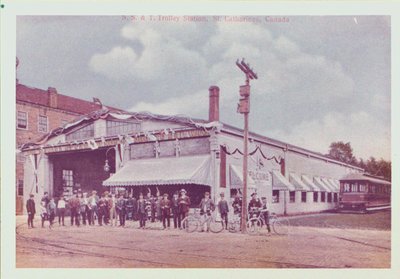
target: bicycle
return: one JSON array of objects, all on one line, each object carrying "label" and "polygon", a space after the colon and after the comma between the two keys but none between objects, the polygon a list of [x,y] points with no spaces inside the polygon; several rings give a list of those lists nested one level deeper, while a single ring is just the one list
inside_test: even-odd
[{"label": "bicycle", "polygon": [[206,223],[207,227],[207,230],[209,230],[214,233],[218,233],[222,231],[224,229],[224,225],[222,220],[216,220],[215,215],[215,213],[201,215],[199,210],[196,209],[194,214],[186,217],[182,220],[182,225],[185,231],[189,233],[191,233],[195,231],[199,228],[203,228]]},{"label": "bicycle", "polygon": [[[286,235],[289,233],[289,229],[290,225],[289,220],[286,218],[278,217],[275,213],[271,213],[269,217],[269,221],[270,225],[275,233],[279,235]],[[258,211],[253,211],[252,216],[247,223],[247,232],[250,234],[255,235],[253,234],[258,234],[263,225],[266,225],[262,213],[266,212],[268,210],[262,210]]]}]

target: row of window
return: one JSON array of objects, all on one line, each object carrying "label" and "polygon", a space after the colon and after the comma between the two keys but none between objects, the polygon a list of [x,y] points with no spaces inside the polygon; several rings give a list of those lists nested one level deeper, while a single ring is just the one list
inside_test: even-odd
[{"label": "row of window", "polygon": [[[336,193],[331,193],[319,192],[321,193],[320,198],[320,202],[338,202],[338,194]],[[273,190],[272,197],[272,203],[279,203],[280,201],[280,191],[278,190]],[[290,191],[289,194],[289,202],[291,203],[295,203],[296,201],[296,196],[295,191]],[[307,192],[302,191],[304,192],[301,192],[301,202],[306,203],[307,201]],[[318,195],[319,197],[318,192],[313,192],[313,202],[319,202]]]},{"label": "row of window", "polygon": [[368,193],[366,192],[373,193],[383,193],[385,194],[390,193],[391,189],[389,185],[369,185],[369,186],[365,184],[354,182],[356,183],[343,183],[341,186],[341,192],[361,192]]},{"label": "row of window", "polygon": [[[132,133],[136,133],[140,131],[141,127],[140,123],[136,122],[117,121],[113,121],[107,120],[106,125],[106,136],[119,135],[123,135]],[[66,135],[66,140],[80,140],[92,138],[94,137],[94,123],[85,126]]]},{"label": "row of window", "polygon": [[[26,112],[21,111],[17,111],[17,128],[19,129],[28,130],[28,113]],[[49,132],[49,120],[47,116],[43,115],[39,115],[37,120],[38,126],[38,132],[45,133]],[[64,126],[67,122],[66,120],[62,120],[61,122],[61,126]]]}]

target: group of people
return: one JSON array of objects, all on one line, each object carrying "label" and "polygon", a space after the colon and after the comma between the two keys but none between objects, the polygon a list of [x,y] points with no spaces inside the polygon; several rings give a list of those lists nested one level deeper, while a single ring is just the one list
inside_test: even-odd
[{"label": "group of people", "polygon": [[[39,210],[42,228],[48,220],[50,229],[53,225],[57,214],[59,226],[65,226],[64,220],[67,208],[69,208],[70,214],[70,224],[78,226],[82,224],[91,226],[95,225],[96,219],[99,226],[106,225],[125,227],[126,220],[139,221],[139,228],[144,229],[147,221],[153,222],[158,221],[162,222],[163,228],[166,229],[171,227],[171,216],[173,220],[173,225],[175,229],[182,229],[182,220],[188,216],[191,205],[190,197],[187,194],[186,190],[182,189],[179,193],[175,192],[171,198],[166,192],[161,196],[158,191],[157,196],[152,196],[150,191],[144,196],[141,192],[137,200],[132,194],[125,192],[115,194],[106,191],[99,197],[96,191],[92,191],[90,197],[86,192],[78,191],[74,191],[72,196],[67,200],[65,196],[61,196],[56,203],[53,197],[51,199],[46,191],[40,202]],[[205,192],[204,197],[201,201],[199,206],[201,215],[210,215],[217,207],[222,219],[227,229],[228,223],[229,205],[222,192],[216,207],[214,202],[210,197],[210,192]],[[248,206],[249,213],[263,214],[269,232],[269,215],[266,198],[258,199],[254,192]],[[34,228],[33,220],[36,213],[36,209],[33,194],[31,194],[26,204],[28,215],[28,228]],[[234,214],[241,214],[242,200],[241,196],[237,194],[232,204],[234,210]]]}]

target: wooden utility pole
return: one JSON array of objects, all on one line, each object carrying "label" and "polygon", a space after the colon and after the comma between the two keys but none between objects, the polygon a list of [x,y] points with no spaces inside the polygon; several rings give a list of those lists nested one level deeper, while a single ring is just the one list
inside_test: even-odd
[{"label": "wooden utility pole", "polygon": [[241,226],[241,230],[243,233],[246,232],[247,215],[247,189],[248,167],[248,144],[249,122],[248,118],[250,110],[250,79],[257,79],[258,77],[256,73],[250,68],[249,64],[245,63],[243,58],[240,63],[238,59],[235,64],[245,73],[246,77],[246,85],[240,86],[240,99],[238,107],[238,112],[244,115],[244,131],[243,135],[244,139],[243,158],[243,190],[242,205]]}]

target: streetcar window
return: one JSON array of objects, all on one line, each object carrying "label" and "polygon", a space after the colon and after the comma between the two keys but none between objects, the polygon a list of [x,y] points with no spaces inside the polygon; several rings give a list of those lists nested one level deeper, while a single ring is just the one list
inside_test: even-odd
[{"label": "streetcar window", "polygon": [[313,200],[314,202],[318,202],[318,192],[313,192]]},{"label": "streetcar window", "polygon": [[364,185],[360,184],[359,187],[359,191],[362,192],[366,192],[367,187],[365,186],[367,185]]},{"label": "streetcar window", "polygon": [[334,193],[334,202],[338,202],[338,194],[336,193]]},{"label": "streetcar window", "polygon": [[350,184],[349,183],[345,183],[344,186],[344,192],[350,192]]},{"label": "streetcar window", "polygon": [[326,193],[325,192],[321,192],[321,202],[325,202],[325,195]]},{"label": "streetcar window", "polygon": [[290,197],[289,201],[292,203],[296,202],[295,201],[295,191],[290,191],[289,194],[289,199]]},{"label": "streetcar window", "polygon": [[332,202],[332,193],[328,193],[327,196],[327,202]]},{"label": "streetcar window", "polygon": [[351,184],[351,192],[358,192],[358,190],[357,187],[358,189],[357,185],[358,187],[357,183],[353,183],[355,184]]}]

